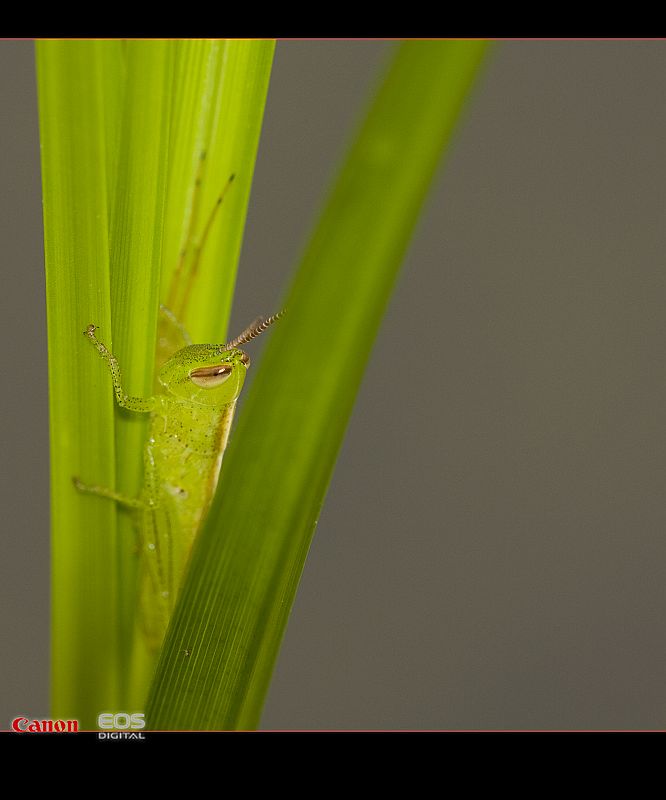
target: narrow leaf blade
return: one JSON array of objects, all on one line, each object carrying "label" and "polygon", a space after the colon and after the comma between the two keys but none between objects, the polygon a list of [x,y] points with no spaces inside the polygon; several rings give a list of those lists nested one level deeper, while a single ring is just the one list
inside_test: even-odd
[{"label": "narrow leaf blade", "polygon": [[47,316],[48,320],[52,534],[52,712],[56,718],[77,718],[82,727],[94,727],[98,710],[115,706],[118,691],[119,647],[116,624],[117,601],[115,511],[75,492],[72,476],[93,476],[111,486],[115,480],[113,401],[101,361],[92,357],[83,332],[91,317],[109,330],[111,321],[108,233],[107,173],[108,144],[106,133],[109,112],[104,103],[115,77],[116,47],[112,43],[46,41],[37,43],[37,54],[45,241]]}]

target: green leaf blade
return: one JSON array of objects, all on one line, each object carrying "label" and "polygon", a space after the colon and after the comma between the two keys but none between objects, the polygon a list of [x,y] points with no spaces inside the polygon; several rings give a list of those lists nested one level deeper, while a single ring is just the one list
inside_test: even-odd
[{"label": "green leaf blade", "polygon": [[217,495],[194,549],[188,574],[157,670],[147,709],[149,726],[158,729],[248,729],[256,726],[309,544],[366,363],[405,250],[443,149],[448,141],[485,50],[484,42],[409,42],[402,45],[346,161],[288,295],[288,314],[274,331],[225,456]]},{"label": "green leaf blade", "polygon": [[212,207],[233,163],[240,174],[230,214],[218,215],[201,261],[200,279],[208,281],[206,292],[223,299],[205,321],[195,310],[191,317],[210,330],[225,331],[275,43],[214,40],[117,42],[50,41],[37,44],[42,154],[49,350],[52,501],[53,714],[62,718],[78,718],[82,727],[94,729],[98,712],[110,709],[141,710],[155,662],[137,623],[137,533],[129,517],[108,500],[76,492],[71,477],[133,495],[140,493],[146,420],[116,408],[107,367],[81,333],[92,322],[119,362],[125,388],[131,395],[152,395],[157,319],[163,273],[169,280],[185,235],[202,143],[209,150],[200,201]]},{"label": "green leaf blade", "polygon": [[117,599],[115,513],[76,493],[71,477],[93,475],[112,486],[115,480],[114,410],[101,362],[90,358],[89,345],[82,334],[93,313],[100,325],[111,326],[106,179],[107,147],[104,100],[112,78],[115,49],[107,43],[46,41],[37,43],[44,219],[48,331],[52,529],[52,712],[56,718],[77,718],[82,728],[95,726],[94,709],[113,707],[118,698],[119,646],[116,628]]},{"label": "green leaf blade", "polygon": [[[113,185],[116,190],[111,198],[109,246],[110,250],[112,329],[103,330],[100,324],[99,336],[113,352],[121,367],[124,388],[130,395],[151,396],[161,272],[164,209],[167,186],[165,166],[168,162],[172,96],[174,79],[174,43],[166,41],[122,42],[124,84],[114,83],[116,105],[119,121],[109,129],[109,138],[115,143]],[[124,512],[117,515],[119,604],[118,615],[122,662],[119,676],[122,708],[135,709],[140,706],[153,665],[153,655],[142,651],[142,638],[136,628],[138,560],[136,556],[137,534],[133,520]],[[142,488],[143,450],[147,429],[147,416],[122,412],[115,409],[116,475],[115,489],[128,496],[137,496]],[[107,388],[111,391],[107,369],[106,374]]]}]

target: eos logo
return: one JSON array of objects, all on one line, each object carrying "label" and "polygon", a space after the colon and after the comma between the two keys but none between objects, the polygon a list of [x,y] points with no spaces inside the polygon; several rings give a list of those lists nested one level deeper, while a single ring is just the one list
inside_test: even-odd
[{"label": "eos logo", "polygon": [[145,717],[144,713],[136,713],[130,714],[123,712],[117,713],[101,713],[98,717],[98,726],[100,729],[107,730],[121,731],[126,730],[139,730],[145,728]]}]

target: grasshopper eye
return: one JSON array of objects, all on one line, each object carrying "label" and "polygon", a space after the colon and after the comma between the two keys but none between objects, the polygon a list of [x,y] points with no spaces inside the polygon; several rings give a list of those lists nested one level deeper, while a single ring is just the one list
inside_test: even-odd
[{"label": "grasshopper eye", "polygon": [[189,377],[194,384],[202,388],[214,388],[225,382],[231,374],[233,367],[228,364],[198,368],[191,371]]}]

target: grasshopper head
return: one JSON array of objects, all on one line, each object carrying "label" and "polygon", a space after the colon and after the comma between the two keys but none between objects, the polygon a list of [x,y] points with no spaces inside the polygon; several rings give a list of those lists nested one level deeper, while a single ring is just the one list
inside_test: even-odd
[{"label": "grasshopper head", "polygon": [[178,351],[163,366],[158,375],[160,383],[172,394],[195,403],[214,406],[226,404],[236,400],[242,388],[246,371],[250,364],[250,357],[237,346],[251,341],[268,328],[286,312],[283,311],[266,318],[260,317],[255,320],[238,336],[224,345],[190,345]]},{"label": "grasshopper head", "polygon": [[250,362],[249,356],[240,349],[223,345],[190,345],[178,351],[164,364],[159,373],[159,381],[169,393],[189,401],[205,405],[218,406],[236,401],[242,389],[246,372]]}]

